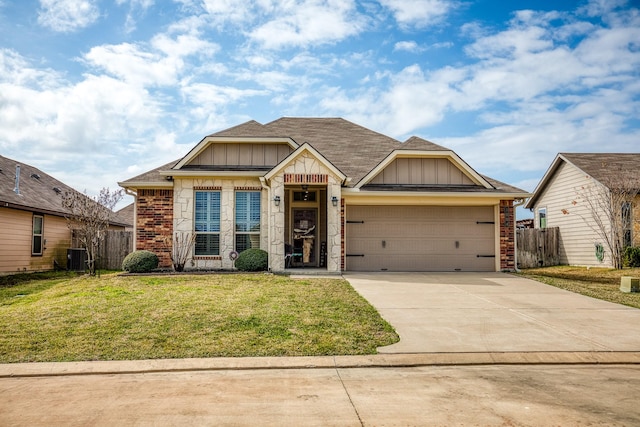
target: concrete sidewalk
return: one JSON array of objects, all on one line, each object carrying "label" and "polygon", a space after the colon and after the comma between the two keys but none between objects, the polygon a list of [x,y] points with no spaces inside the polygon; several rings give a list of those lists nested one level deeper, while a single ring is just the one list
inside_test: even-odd
[{"label": "concrete sidewalk", "polygon": [[86,375],[103,375],[186,372],[306,369],[396,368],[431,366],[472,366],[495,365],[640,365],[640,352],[486,352],[480,353],[470,352],[463,353],[378,354],[374,355],[352,356],[282,357],[213,358],[193,359],[171,359],[116,361],[52,362],[0,364],[0,378],[56,377]]},{"label": "concrete sidewalk", "polygon": [[640,335],[636,326],[640,324],[640,310],[584,296],[550,286],[512,274],[495,273],[350,273],[343,275],[360,294],[364,296],[397,331],[401,339],[399,343],[377,349],[382,353],[535,352],[640,352]]}]

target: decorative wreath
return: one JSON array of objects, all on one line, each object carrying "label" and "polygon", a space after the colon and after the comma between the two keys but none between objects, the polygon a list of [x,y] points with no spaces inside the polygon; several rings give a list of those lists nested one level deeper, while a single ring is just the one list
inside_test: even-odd
[{"label": "decorative wreath", "polygon": [[596,243],[595,246],[595,255],[599,262],[603,262],[604,258],[604,248],[602,244],[600,243]]},{"label": "decorative wreath", "polygon": [[230,260],[235,261],[238,257],[238,252],[234,251],[231,251],[229,254],[229,256]]}]

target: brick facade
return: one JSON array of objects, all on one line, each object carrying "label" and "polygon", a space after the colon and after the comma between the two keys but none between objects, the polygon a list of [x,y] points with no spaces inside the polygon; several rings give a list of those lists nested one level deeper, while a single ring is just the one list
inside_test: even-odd
[{"label": "brick facade", "polygon": [[154,253],[158,256],[160,261],[159,266],[163,268],[171,267],[170,248],[172,244],[173,226],[173,190],[146,189],[142,189],[138,191],[137,199],[136,224],[136,249],[141,250],[147,250]]},{"label": "brick facade", "polygon": [[514,229],[515,223],[515,211],[512,200],[500,200],[500,269],[503,271],[515,271],[516,267],[515,262],[515,233]]}]

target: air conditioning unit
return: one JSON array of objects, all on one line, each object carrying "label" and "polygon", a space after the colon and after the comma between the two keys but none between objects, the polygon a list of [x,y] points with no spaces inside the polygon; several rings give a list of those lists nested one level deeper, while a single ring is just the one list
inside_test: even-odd
[{"label": "air conditioning unit", "polygon": [[80,271],[84,272],[86,268],[86,253],[85,249],[81,248],[71,248],[67,250],[67,270],[72,271]]}]

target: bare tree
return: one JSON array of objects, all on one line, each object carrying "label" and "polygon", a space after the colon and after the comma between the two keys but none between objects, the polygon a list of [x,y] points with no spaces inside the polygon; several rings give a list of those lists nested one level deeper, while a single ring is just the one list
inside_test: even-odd
[{"label": "bare tree", "polygon": [[[603,245],[608,249],[613,267],[620,270],[623,266],[624,248],[633,244],[631,240],[633,226],[632,221],[634,204],[640,191],[640,187],[635,179],[631,179],[623,170],[597,181],[590,177],[586,177],[591,181],[577,190],[578,199],[573,201],[572,205],[577,205],[581,201],[587,209],[587,216],[581,216],[585,223],[602,239]],[[564,209],[564,213],[568,215],[569,211]]]},{"label": "bare tree", "polygon": [[96,269],[95,263],[100,243],[103,242],[106,231],[114,214],[113,210],[118,202],[123,198],[123,190],[111,192],[108,188],[103,188],[100,192],[98,196],[91,198],[86,193],[72,192],[67,192],[62,195],[63,205],[69,212],[66,216],[67,224],[86,251],[87,259],[87,267],[90,275],[95,275]]},{"label": "bare tree", "polygon": [[193,246],[195,242],[195,234],[188,232],[175,232],[173,236],[166,236],[163,241],[163,246],[170,255],[174,271],[179,272],[184,271],[184,268],[189,259],[191,259]]}]

